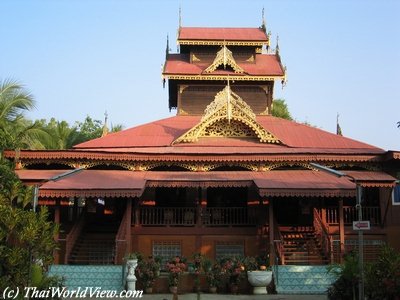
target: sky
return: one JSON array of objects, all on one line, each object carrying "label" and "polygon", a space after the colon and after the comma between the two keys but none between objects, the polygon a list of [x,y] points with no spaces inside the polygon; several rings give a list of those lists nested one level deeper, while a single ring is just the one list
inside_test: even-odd
[{"label": "sky", "polygon": [[107,110],[109,125],[120,124],[127,128],[175,115],[177,111],[168,109],[168,91],[162,87],[161,70],[165,60],[166,39],[169,35],[171,53],[177,53],[176,40],[181,6],[181,26],[200,27],[259,27],[262,22],[262,11],[264,7],[267,30],[271,32],[273,49],[278,35],[281,58],[287,68],[288,82],[284,89],[277,81],[275,85],[275,98],[285,98],[292,116],[299,122],[307,122],[326,131],[336,132],[336,118],[338,113],[343,135],[387,150],[400,150],[400,130],[397,126],[400,116],[400,0],[274,0],[220,1],[158,0],[139,1],[129,0],[0,0],[0,80],[12,78],[23,84],[35,96],[36,108],[26,116],[32,120],[53,118],[70,122],[83,121],[87,115],[102,121]]}]

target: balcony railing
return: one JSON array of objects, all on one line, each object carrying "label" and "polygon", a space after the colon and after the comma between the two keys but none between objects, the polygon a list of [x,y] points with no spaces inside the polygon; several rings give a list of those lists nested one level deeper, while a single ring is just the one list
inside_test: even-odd
[{"label": "balcony railing", "polygon": [[[200,221],[200,225],[209,226],[251,226],[257,224],[257,207],[234,207],[222,208],[218,207],[214,208],[203,208],[198,210],[194,207],[170,207],[166,208],[158,207],[141,207],[139,210],[139,222],[136,222],[143,226],[194,226]],[[198,213],[200,213],[200,218],[198,218]]]},{"label": "balcony railing", "polygon": [[[371,223],[371,225],[381,225],[381,214],[380,207],[376,206],[363,206],[362,209],[363,220],[369,220]],[[344,225],[351,225],[353,221],[358,221],[358,212],[355,206],[345,206],[343,207]],[[339,224],[339,209],[336,207],[327,207],[326,210],[326,222],[329,224]]]}]

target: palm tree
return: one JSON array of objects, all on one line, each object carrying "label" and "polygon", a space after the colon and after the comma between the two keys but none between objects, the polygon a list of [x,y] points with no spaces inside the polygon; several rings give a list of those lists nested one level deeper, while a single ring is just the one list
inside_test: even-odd
[{"label": "palm tree", "polygon": [[35,102],[31,93],[24,88],[21,84],[13,80],[6,80],[0,81],[0,149],[11,148],[17,150],[21,148],[31,148],[35,142],[35,137],[41,134],[41,131],[37,123],[33,123],[29,121],[24,117],[24,113],[34,108],[35,106]]}]

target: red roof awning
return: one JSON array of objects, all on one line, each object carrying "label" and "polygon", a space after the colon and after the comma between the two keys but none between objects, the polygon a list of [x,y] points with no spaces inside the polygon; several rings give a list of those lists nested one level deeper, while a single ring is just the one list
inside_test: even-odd
[{"label": "red roof awning", "polygon": [[393,187],[395,184],[396,178],[395,178],[388,174],[383,172],[375,171],[344,171],[345,174],[349,176],[354,178],[361,186],[368,187]]},{"label": "red roof awning", "polygon": [[144,189],[145,183],[143,172],[137,172],[118,170],[85,170],[55,182],[51,181],[45,183],[39,188],[39,197],[113,197],[140,197]]},{"label": "red roof awning", "polygon": [[[285,170],[261,172],[243,171],[180,172],[156,171],[95,170],[94,170],[85,170],[54,182],[50,181],[40,185],[39,196],[43,198],[90,197],[140,197],[146,187],[244,187],[257,186],[260,196],[267,197],[355,197],[355,183],[345,177],[339,178],[321,171],[301,170]],[[348,175],[353,177],[364,186],[392,186],[396,178],[382,172],[361,171],[345,171]],[[16,172],[23,181],[45,180],[65,171],[35,170],[20,170]]]},{"label": "red roof awning", "polygon": [[257,177],[254,181],[259,190],[260,196],[271,197],[355,197],[356,193],[355,184],[351,182],[346,178],[338,178],[332,175],[317,171],[299,170],[291,170],[287,171],[273,171],[261,173],[257,173]]}]

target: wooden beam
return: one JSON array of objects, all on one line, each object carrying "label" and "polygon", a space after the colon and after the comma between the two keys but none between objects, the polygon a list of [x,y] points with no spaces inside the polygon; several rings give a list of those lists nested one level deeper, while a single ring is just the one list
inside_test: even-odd
[{"label": "wooden beam", "polygon": [[343,201],[343,198],[339,199],[339,209],[338,207],[339,213],[339,227],[340,245],[340,263],[343,263],[343,257],[345,253],[345,241],[344,222]]},{"label": "wooden beam", "polygon": [[268,210],[269,218],[269,249],[270,265],[274,265],[275,263],[275,257],[274,238],[274,220],[273,203],[273,199],[269,199],[269,206]]}]

